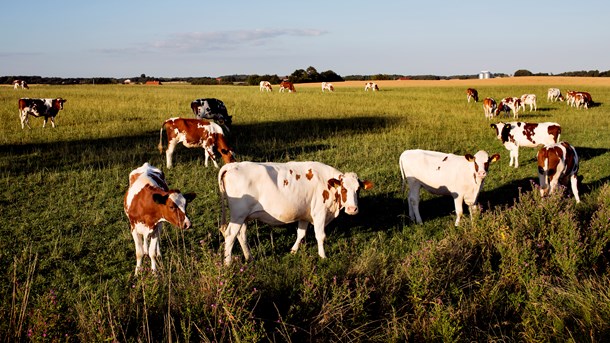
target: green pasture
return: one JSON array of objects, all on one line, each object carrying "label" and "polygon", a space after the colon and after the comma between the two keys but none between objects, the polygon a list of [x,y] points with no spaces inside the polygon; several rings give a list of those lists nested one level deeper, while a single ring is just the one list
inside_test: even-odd
[{"label": "green pasture", "polygon": [[[607,264],[610,253],[610,185],[610,87],[583,88],[591,94],[596,105],[585,111],[546,101],[546,91],[557,84],[477,87],[481,99],[536,93],[539,110],[521,112],[518,120],[533,122],[553,121],[562,124],[561,139],[574,145],[581,159],[580,205],[567,195],[541,200],[534,190],[537,182],[536,149],[521,148],[518,169],[508,167],[509,152],[500,144],[483,113],[482,103],[466,103],[465,87],[390,87],[374,93],[335,84],[335,93],[322,93],[319,87],[297,87],[297,93],[260,93],[258,87],[169,85],[32,86],[26,91],[0,86],[0,272],[0,337],[5,341],[317,341],[469,341],[473,340],[544,341],[549,337],[596,341],[610,337],[610,297]],[[239,161],[317,160],[374,182],[375,188],[360,193],[360,213],[353,217],[343,214],[327,227],[326,260],[318,259],[313,232],[308,232],[305,246],[295,255],[288,254],[296,236],[296,224],[276,228],[252,222],[247,233],[255,259],[245,264],[237,244],[233,252],[237,259],[231,267],[222,267],[222,237],[218,230],[221,203],[217,191],[217,168],[203,166],[203,150],[178,147],[174,155],[174,168],[167,170],[157,147],[161,123],[169,117],[192,117],[190,101],[210,96],[223,100],[234,120],[229,137]],[[416,148],[463,154],[484,150],[502,155],[492,166],[479,199],[483,212],[455,229],[453,199],[422,194],[421,211],[424,225],[409,221],[397,160],[403,150]],[[194,228],[183,232],[166,224],[161,242],[161,272],[134,277],[135,251],[122,205],[130,171],[146,162],[163,169],[171,187],[199,195],[187,209]],[[68,99],[56,120],[57,128],[42,128],[42,118],[30,118],[31,129],[21,130],[17,107],[19,97]]]}]

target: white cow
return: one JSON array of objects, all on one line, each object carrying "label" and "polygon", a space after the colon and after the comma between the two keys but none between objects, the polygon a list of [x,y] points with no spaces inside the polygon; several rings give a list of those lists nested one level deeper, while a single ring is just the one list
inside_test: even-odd
[{"label": "white cow", "polygon": [[270,82],[268,81],[260,81],[260,89],[261,93],[263,91],[271,92],[272,91],[272,87]]},{"label": "white cow", "polygon": [[561,126],[557,123],[551,122],[537,123],[515,122],[506,123],[500,122],[489,126],[495,130],[496,136],[510,153],[510,158],[509,165],[518,168],[519,147],[530,147],[535,148],[541,145],[552,144],[558,142],[561,132]]},{"label": "white cow", "polygon": [[378,85],[376,83],[372,82],[367,82],[365,85],[365,89],[363,90],[368,91],[370,88],[373,91],[378,91],[379,89]]},{"label": "white cow", "polygon": [[549,88],[547,94],[547,101],[549,101],[554,102],[558,100],[560,101],[564,101],[564,98],[561,93],[560,89],[556,88]]},{"label": "white cow", "polygon": [[520,99],[521,101],[521,108],[524,112],[525,110],[525,106],[529,104],[529,110],[532,111],[532,107],[536,112],[537,108],[537,96],[534,94],[523,94]]},{"label": "white cow", "polygon": [[[291,250],[294,254],[298,249],[301,241],[304,237],[309,223],[313,224],[320,257],[326,258],[323,244],[325,237],[325,226],[340,214],[340,210],[345,209],[346,214],[353,215],[358,214],[358,189],[371,189],[374,185],[369,181],[361,181],[355,173],[343,173],[333,167],[317,162],[260,163],[248,162],[238,162],[224,165],[219,171],[218,180],[222,201],[222,212],[221,231],[225,238],[225,246],[224,261],[227,265],[231,263],[231,254],[235,238],[239,240],[245,259],[249,259],[251,255],[246,238],[247,221],[256,219],[270,225],[281,225],[298,221],[297,239]],[[230,222],[226,226],[226,213],[225,200],[230,210]]]},{"label": "white cow", "polygon": [[538,173],[540,185],[540,192],[542,197],[555,192],[559,185],[568,186],[569,182],[577,204],[580,200],[577,185],[577,175],[579,168],[579,159],[574,147],[567,142],[560,142],[553,144],[547,145],[540,149],[537,156],[538,164]]},{"label": "white cow", "polygon": [[324,92],[326,90],[333,92],[334,90],[334,85],[333,87],[332,83],[326,82],[322,82],[321,86],[322,88],[322,92]]},{"label": "white cow", "polygon": [[432,194],[453,196],[456,214],[455,226],[458,226],[463,212],[462,201],[470,207],[471,216],[476,207],[477,198],[481,189],[489,167],[489,163],[499,160],[499,153],[490,157],[486,151],[478,151],[475,155],[467,154],[463,156],[433,151],[421,150],[406,150],[401,154],[399,162],[402,178],[402,188],[404,192],[405,181],[409,187],[408,201],[410,218],[421,225],[422,221],[419,211],[420,191],[422,187]]}]

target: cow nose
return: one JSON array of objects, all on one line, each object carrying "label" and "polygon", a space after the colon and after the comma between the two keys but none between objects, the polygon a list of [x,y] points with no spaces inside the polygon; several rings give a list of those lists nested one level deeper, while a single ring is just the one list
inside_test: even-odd
[{"label": "cow nose", "polygon": [[183,230],[184,228],[185,230],[190,228],[191,227],[191,223],[189,219],[187,219],[189,218],[185,219],[183,226]]},{"label": "cow nose", "polygon": [[354,215],[358,213],[358,207],[356,206],[348,206],[347,208],[346,206],[345,212],[350,215]]}]

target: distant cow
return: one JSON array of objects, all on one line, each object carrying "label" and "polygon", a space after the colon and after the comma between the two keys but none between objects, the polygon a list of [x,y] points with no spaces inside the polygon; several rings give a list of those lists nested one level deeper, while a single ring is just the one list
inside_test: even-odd
[{"label": "distant cow", "polygon": [[579,108],[582,106],[587,109],[592,103],[592,99],[590,93],[586,92],[578,91],[572,91],[568,90],[566,94],[566,101],[568,105]]},{"label": "distant cow", "polygon": [[25,89],[29,89],[29,87],[26,81],[24,80],[14,80],[13,83],[13,88],[16,90],[20,88]]},{"label": "distant cow", "polygon": [[497,105],[496,101],[492,98],[486,97],[483,101],[483,105],[485,116],[487,119],[491,119],[496,111],[497,107]]},{"label": "distant cow", "polygon": [[[325,258],[324,244],[325,236],[325,226],[338,216],[343,208],[348,215],[358,214],[358,190],[373,188],[371,181],[361,181],[355,173],[343,173],[333,167],[317,162],[260,163],[248,162],[238,162],[223,166],[219,171],[218,180],[222,201],[221,231],[225,238],[225,264],[231,264],[231,254],[235,238],[239,240],[245,258],[249,259],[251,255],[246,238],[247,222],[256,219],[270,225],[281,225],[298,221],[297,239],[290,251],[296,253],[310,223],[314,225],[319,257]],[[225,201],[230,209],[230,220],[227,227]]]},{"label": "distant cow", "polygon": [[290,82],[285,80],[281,82],[279,88],[280,86],[279,92],[283,92],[286,90],[288,90],[288,92],[296,92],[296,90],[292,82]]},{"label": "distant cow", "polygon": [[540,185],[540,192],[543,197],[556,191],[558,185],[568,186],[570,182],[572,192],[578,204],[580,201],[577,185],[577,175],[579,167],[579,159],[574,147],[567,142],[560,142],[545,146],[538,151],[537,159],[538,163],[538,173]]},{"label": "distant cow", "polygon": [[484,180],[486,178],[490,162],[496,162],[500,157],[498,153],[490,157],[486,151],[479,151],[474,155],[468,154],[461,156],[434,151],[420,150],[406,150],[401,154],[399,162],[402,178],[402,188],[404,192],[405,182],[409,185],[408,205],[410,218],[421,225],[422,221],[419,211],[420,191],[421,187],[433,194],[442,195],[450,195],[454,200],[456,215],[455,226],[458,226],[463,212],[463,201],[468,205],[472,215],[477,201],[478,195],[483,186]]},{"label": "distant cow", "polygon": [[272,91],[272,87],[270,82],[268,81],[260,81],[259,88],[259,89],[262,93],[263,91],[270,92]]},{"label": "distant cow", "polygon": [[506,123],[499,122],[499,123],[490,125],[495,131],[498,138],[510,153],[509,165],[518,168],[519,147],[528,147],[535,148],[539,146],[556,143],[559,139],[561,132],[561,127],[558,123],[550,122],[539,123],[511,122]]},{"label": "distant cow", "polygon": [[191,109],[195,115],[199,119],[204,119],[213,120],[228,130],[232,123],[232,116],[229,115],[226,107],[222,101],[218,99],[214,98],[203,98],[199,99],[196,99],[191,102]]},{"label": "distant cow", "polygon": [[160,139],[158,147],[161,154],[163,151],[163,130],[166,130],[168,145],[166,152],[166,161],[168,170],[172,167],[172,156],[175,148],[178,143],[182,142],[185,147],[190,148],[195,148],[200,147],[204,149],[205,155],[205,159],[204,166],[208,167],[208,159],[211,158],[215,167],[219,168],[215,158],[214,151],[215,147],[221,155],[224,163],[230,163],[235,161],[233,151],[228,144],[222,129],[218,124],[204,120],[197,119],[175,118],[170,118],[163,123],[160,132]]},{"label": "distant cow", "polygon": [[497,107],[495,114],[498,115],[503,111],[505,112],[505,116],[509,115],[511,110],[513,113],[513,118],[518,118],[518,111],[521,105],[521,100],[520,98],[512,97],[505,97],[507,98],[503,98]]},{"label": "distant cow", "polygon": [[162,228],[162,222],[166,222],[183,229],[191,228],[191,222],[186,215],[186,205],[196,197],[196,193],[181,194],[179,190],[170,190],[166,182],[163,172],[145,162],[141,167],[134,170],[129,174],[129,188],[124,197],[124,211],[128,218],[132,236],[134,240],[137,260],[135,274],[137,275],[141,267],[143,255],[147,254],[151,260],[151,268],[153,272],[157,270],[157,257],[160,257],[160,245],[159,240]]},{"label": "distant cow", "polygon": [[379,91],[379,88],[377,84],[373,82],[367,82],[365,85],[365,86],[364,90],[367,91],[370,89],[373,91]]},{"label": "distant cow", "polygon": [[478,92],[477,90],[472,88],[469,88],[466,90],[468,103],[470,102],[471,98],[476,102],[478,102]]},{"label": "distant cow", "polygon": [[322,82],[321,86],[322,88],[322,92],[324,92],[326,90],[333,92],[334,90],[334,85],[333,87],[332,83],[326,82]]},{"label": "distant cow", "polygon": [[537,96],[534,94],[523,94],[520,99],[521,105],[520,103],[521,109],[525,111],[525,106],[529,104],[529,110],[532,111],[532,107],[536,112],[537,108]]},{"label": "distant cow", "polygon": [[554,102],[558,100],[560,101],[564,101],[564,98],[561,93],[560,89],[556,88],[549,88],[547,94],[547,101],[549,101]]},{"label": "distant cow", "polygon": [[29,98],[21,98],[18,102],[19,112],[22,129],[27,125],[30,128],[28,115],[31,115],[35,117],[44,117],[43,128],[46,127],[46,124],[49,118],[51,119],[52,127],[55,128],[55,118],[60,110],[63,110],[63,105],[67,100],[60,98],[54,98],[56,99],[48,98],[39,99]]}]

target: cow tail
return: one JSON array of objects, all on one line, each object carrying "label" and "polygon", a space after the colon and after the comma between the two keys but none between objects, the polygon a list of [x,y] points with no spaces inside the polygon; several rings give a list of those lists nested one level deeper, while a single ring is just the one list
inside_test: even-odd
[{"label": "cow tail", "polygon": [[224,185],[224,178],[227,171],[223,168],[219,173],[218,179],[219,191],[220,191],[221,203],[220,202],[221,212],[220,225],[219,229],[224,236],[227,227],[226,216],[226,191]]},{"label": "cow tail", "polygon": [[405,188],[405,174],[403,168],[403,159],[401,158],[399,158],[399,164],[401,175],[402,182],[401,183],[401,193],[404,194]]},{"label": "cow tail", "polygon": [[158,149],[161,155],[163,152],[163,132],[165,127],[165,123],[164,122],[160,130],[160,140],[158,145]]}]

